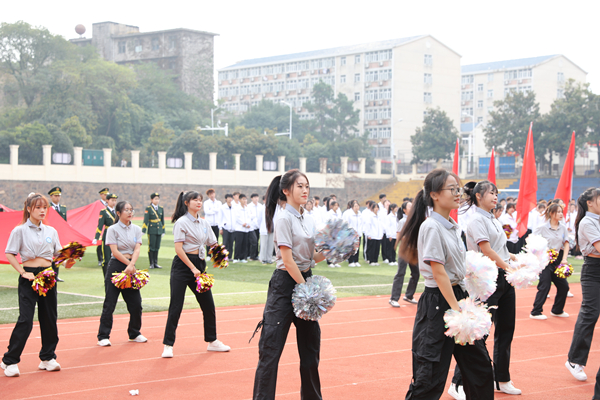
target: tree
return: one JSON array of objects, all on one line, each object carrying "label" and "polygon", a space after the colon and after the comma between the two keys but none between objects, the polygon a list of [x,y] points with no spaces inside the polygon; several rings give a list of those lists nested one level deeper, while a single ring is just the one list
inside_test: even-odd
[{"label": "tree", "polygon": [[73,146],[81,147],[85,148],[89,147],[92,143],[92,137],[87,133],[85,129],[81,124],[77,116],[73,116],[70,118],[66,119],[60,129],[64,132],[71,141]]},{"label": "tree", "polygon": [[[534,125],[533,132],[534,143],[537,143],[541,135],[541,130],[535,128],[540,121],[539,105],[535,100],[535,92],[521,92],[511,91],[503,100],[493,102],[495,109],[489,115],[489,120],[484,130],[486,148],[490,150],[494,147],[496,152],[501,154],[509,152],[524,153],[529,127],[532,121]],[[543,156],[546,151],[540,146],[535,145],[536,156]]]},{"label": "tree", "polygon": [[312,121],[314,130],[321,133],[324,139],[333,141],[346,139],[352,136],[357,130],[356,126],[359,121],[359,110],[355,110],[353,102],[349,100],[345,94],[339,92],[336,98],[331,86],[321,81],[314,85],[312,92],[313,101],[303,104],[307,110],[315,115],[315,119]]},{"label": "tree", "polygon": [[36,123],[22,125],[5,131],[0,132],[0,143],[5,146],[13,144],[19,145],[19,164],[34,165],[38,165],[42,164],[43,158],[43,145],[52,144],[52,137],[44,125]]},{"label": "tree", "polygon": [[62,129],[57,126],[49,123],[46,127],[52,138],[52,153],[67,153],[72,155],[74,154],[73,143],[69,137]]},{"label": "tree", "polygon": [[[266,100],[262,100],[258,105],[254,106],[240,118],[239,124],[249,129],[255,129],[262,133],[266,129],[278,132],[285,132],[289,131],[289,124],[290,112],[289,107]],[[294,111],[292,114],[293,136],[300,132],[300,120]]]},{"label": "tree", "polygon": [[414,135],[411,136],[412,151],[413,157],[412,163],[415,164],[424,161],[431,160],[435,160],[439,163],[445,159],[449,159],[455,149],[456,141],[458,137],[458,130],[455,128],[454,123],[447,115],[445,111],[442,111],[439,107],[434,109],[429,109],[421,127],[417,127]]}]

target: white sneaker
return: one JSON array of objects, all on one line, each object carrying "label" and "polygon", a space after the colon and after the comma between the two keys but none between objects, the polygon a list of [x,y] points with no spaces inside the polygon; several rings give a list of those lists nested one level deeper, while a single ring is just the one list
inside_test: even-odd
[{"label": "white sneaker", "polygon": [[215,340],[215,341],[209,343],[207,347],[207,351],[226,352],[230,351],[230,346],[228,346],[224,344],[220,341],[219,340]]},{"label": "white sneaker", "polygon": [[386,259],[382,261],[385,263],[389,263],[389,261],[390,260]]},{"label": "white sneaker", "polygon": [[109,346],[111,346],[111,341],[110,343],[109,339],[102,339],[97,342],[98,346],[104,347]]},{"label": "white sneaker", "polygon": [[462,385],[456,385],[452,383],[449,388],[448,393],[451,397],[457,400],[466,400],[466,396]]},{"label": "white sneaker", "polygon": [[585,366],[584,366],[577,364],[573,364],[568,361],[566,361],[565,365],[568,370],[570,371],[574,378],[580,381],[585,381],[587,380],[587,376],[585,372],[584,371]]},{"label": "white sneaker", "polygon": [[534,315],[530,314],[530,319],[542,320],[546,320],[547,318],[548,317],[542,314],[536,315]]},{"label": "white sneaker", "polygon": [[45,361],[41,361],[38,368],[41,370],[54,371],[60,371],[61,367],[59,363],[57,363],[55,359],[50,359],[52,360]]},{"label": "white sneaker", "polygon": [[569,291],[568,290],[567,297],[571,298],[575,296]]},{"label": "white sneaker", "polygon": [[355,263],[349,263],[348,266],[351,267],[355,267]]},{"label": "white sneaker", "polygon": [[396,308],[400,307],[400,303],[399,305],[398,301],[393,300],[389,300],[389,304],[393,307],[397,307]]},{"label": "white sneaker", "polygon": [[249,262],[245,259],[241,260],[242,263],[246,263]]},{"label": "white sneaker", "polygon": [[355,262],[355,267],[361,267],[361,264],[357,262],[356,264]]},{"label": "white sneaker", "polygon": [[338,268],[341,268],[341,265],[340,264],[336,264],[337,269]]},{"label": "white sneaker", "polygon": [[519,395],[522,393],[520,389],[515,388],[512,381],[508,381],[510,382],[500,382],[498,383],[499,391],[508,394],[515,395]]},{"label": "white sneaker", "polygon": [[[409,298],[405,296],[404,295],[403,300],[412,304],[418,304],[418,301],[413,298]],[[458,386],[462,387],[462,385],[460,385]]]},{"label": "white sneaker", "polygon": [[238,263],[241,261],[239,260],[234,259],[232,263]]},{"label": "white sneaker", "polygon": [[142,343],[144,343],[148,341],[147,338],[140,334],[136,338],[132,339],[129,339],[129,342]]},{"label": "white sneaker", "polygon": [[10,377],[16,377],[20,376],[20,372],[17,364],[15,364],[7,365],[2,362],[1,361],[0,366],[4,371],[5,376]]},{"label": "white sneaker", "polygon": [[371,266],[379,266],[379,263],[375,262],[374,263],[370,263]]},{"label": "white sneaker", "polygon": [[173,358],[173,346],[168,345],[164,345],[164,349],[162,354],[161,357],[164,358]]},{"label": "white sneaker", "polygon": [[399,264],[396,262],[390,262],[389,265],[392,266],[396,266]]},{"label": "white sneaker", "polygon": [[332,263],[327,265],[331,268],[336,268],[335,264]]},{"label": "white sneaker", "polygon": [[564,312],[560,314],[556,314],[551,312],[551,315],[557,317],[565,318],[569,317],[569,314],[565,312]]}]

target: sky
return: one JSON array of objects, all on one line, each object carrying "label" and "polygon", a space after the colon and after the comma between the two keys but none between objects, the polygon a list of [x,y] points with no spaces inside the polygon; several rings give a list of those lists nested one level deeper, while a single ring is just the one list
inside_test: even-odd
[{"label": "sky", "polygon": [[331,0],[273,1],[269,0],[171,1],[107,0],[90,2],[65,0],[46,1],[30,0],[23,2],[4,2],[0,8],[0,22],[25,21],[35,26],[43,26],[67,39],[79,37],[74,30],[76,24],[83,24],[88,30],[84,36],[91,37],[92,23],[110,21],[138,26],[142,32],[179,28],[186,28],[217,33],[215,40],[215,70],[245,59],[314,50],[426,34],[430,34],[462,56],[462,65],[554,54],[563,54],[588,73],[587,80],[595,93],[600,93],[600,53],[597,49],[599,34],[597,28],[600,2],[575,0],[567,2],[530,0],[476,1],[433,0],[425,1],[404,0],[359,2]]}]

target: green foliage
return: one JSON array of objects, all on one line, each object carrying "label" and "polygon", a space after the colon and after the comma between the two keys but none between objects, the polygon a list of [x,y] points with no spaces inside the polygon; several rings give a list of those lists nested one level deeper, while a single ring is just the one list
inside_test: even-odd
[{"label": "green foliage", "polygon": [[69,153],[73,157],[73,144],[71,140],[67,134],[63,130],[57,126],[49,123],[46,127],[52,138],[52,153]]},{"label": "green foliage", "polygon": [[456,141],[458,137],[458,132],[454,125],[453,121],[447,115],[445,111],[442,111],[439,107],[434,109],[429,108],[422,127],[417,127],[415,134],[411,136],[413,159],[411,163],[413,164],[424,161],[433,160],[439,161],[450,158],[455,149]]},{"label": "green foliage", "polygon": [[41,165],[43,162],[43,145],[52,144],[53,139],[46,127],[38,123],[32,123],[23,125],[4,131],[0,132],[0,143],[9,145],[14,144],[19,145],[19,164],[34,165]]},{"label": "green foliage", "polygon": [[61,127],[61,131],[71,140],[73,146],[87,148],[91,145],[93,140],[91,136],[87,134],[86,130],[81,124],[77,116],[73,116],[70,118],[66,119]]}]

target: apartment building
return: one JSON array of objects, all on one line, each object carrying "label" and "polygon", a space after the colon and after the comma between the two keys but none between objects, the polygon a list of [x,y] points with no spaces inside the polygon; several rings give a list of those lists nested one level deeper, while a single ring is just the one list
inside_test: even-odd
[{"label": "apartment building", "polygon": [[127,64],[145,62],[154,62],[162,69],[172,72],[182,91],[195,96],[212,102],[214,93],[214,80],[213,76],[214,66],[214,37],[218,34],[182,28],[150,32],[140,32],[139,27],[112,22],[102,22],[92,24],[92,37],[71,39],[72,43],[80,46],[91,45],[95,46],[103,59],[120,64]]},{"label": "apartment building", "polygon": [[[359,135],[368,132],[374,157],[390,160],[393,154],[398,162],[409,162],[412,158],[410,139],[417,127],[422,125],[424,114],[429,107],[440,107],[451,116],[460,115],[460,104],[457,100],[460,95],[460,55],[430,35],[418,36],[307,52],[246,60],[218,70],[218,98],[224,101],[224,107],[233,113],[243,113],[263,100],[287,103],[302,118],[308,119],[313,117],[302,105],[311,100],[311,89],[319,80],[332,86],[335,94],[342,93],[354,101],[354,107],[360,111]],[[458,130],[460,121],[454,120]]]},{"label": "apartment building", "polygon": [[466,142],[472,139],[472,151],[475,157],[489,155],[484,143],[483,130],[493,108],[494,101],[501,100],[511,91],[526,92],[533,91],[540,106],[540,113],[547,113],[556,99],[563,96],[564,86],[567,80],[572,79],[579,82],[585,82],[587,73],[563,55],[544,56],[461,66],[461,96],[460,100],[461,110],[461,132]]}]

